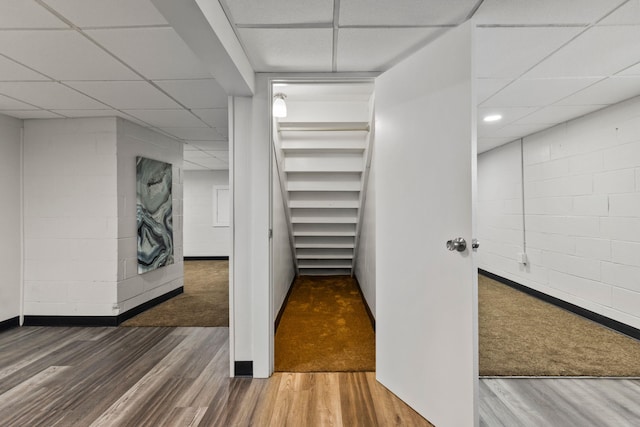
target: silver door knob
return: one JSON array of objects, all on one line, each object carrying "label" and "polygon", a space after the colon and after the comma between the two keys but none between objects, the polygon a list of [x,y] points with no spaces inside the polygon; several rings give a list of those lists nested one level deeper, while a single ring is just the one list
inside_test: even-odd
[{"label": "silver door knob", "polygon": [[478,239],[474,238],[473,240],[472,238],[472,249],[478,249],[480,245],[480,241],[479,243]]},{"label": "silver door knob", "polygon": [[456,251],[461,252],[465,250],[467,245],[465,239],[461,237],[459,237],[454,239],[447,241],[446,245],[448,250],[452,251]]}]

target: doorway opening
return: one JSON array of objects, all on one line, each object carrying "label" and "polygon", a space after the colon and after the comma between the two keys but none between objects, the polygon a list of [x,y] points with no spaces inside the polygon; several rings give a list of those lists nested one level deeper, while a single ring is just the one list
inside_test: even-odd
[{"label": "doorway opening", "polygon": [[272,274],[275,328],[275,370],[293,372],[338,371],[375,371],[375,340],[374,325],[375,299],[375,251],[373,231],[375,217],[373,201],[367,199],[373,192],[371,165],[373,154],[373,80],[331,81],[310,81],[288,80],[272,82],[273,107],[272,136]]}]

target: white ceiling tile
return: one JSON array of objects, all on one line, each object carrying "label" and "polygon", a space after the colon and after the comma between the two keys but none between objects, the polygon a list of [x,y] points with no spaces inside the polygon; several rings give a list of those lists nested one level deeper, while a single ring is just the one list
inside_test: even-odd
[{"label": "white ceiling tile", "polygon": [[520,25],[519,24],[531,25],[542,24],[587,24],[595,22],[620,4],[623,0],[573,0],[569,1],[547,0],[538,0],[534,1],[526,0],[485,0],[474,16],[476,24]]},{"label": "white ceiling tile", "polygon": [[63,109],[55,109],[54,112],[60,115],[71,118],[92,117],[109,117],[124,116],[123,114],[115,110],[110,109],[90,110]]},{"label": "white ceiling tile", "polygon": [[225,0],[224,2],[228,7],[235,23],[240,24],[304,24],[331,23],[333,19],[333,10],[334,0],[263,0],[259,1],[251,0]]},{"label": "white ceiling tile", "polygon": [[179,104],[147,82],[143,81],[118,81],[96,82],[75,82],[71,81],[65,83],[74,88],[107,104],[116,109],[177,109],[181,108]]},{"label": "white ceiling tile", "polygon": [[11,81],[42,80],[48,80],[46,77],[23,66],[3,56],[0,56],[0,81]]},{"label": "white ceiling tile", "polygon": [[149,0],[44,0],[44,2],[77,26],[82,28],[89,27],[139,26],[150,25],[169,25]]},{"label": "white ceiling tile", "polygon": [[42,119],[59,118],[64,117],[46,110],[0,110],[0,114],[2,114],[16,118],[21,119]]},{"label": "white ceiling tile", "polygon": [[492,79],[482,78],[480,79],[476,79],[476,89],[477,103],[480,104],[493,95],[512,81],[511,79]]},{"label": "white ceiling tile", "polygon": [[[33,110],[35,106],[16,100],[11,98],[0,94],[0,110],[29,110],[29,109]],[[0,86],[0,92],[3,90]]]},{"label": "white ceiling tile", "polygon": [[164,110],[146,110],[142,109],[140,110],[123,110],[124,112],[133,116],[149,124],[160,128],[173,127],[177,128],[202,127],[207,127],[204,123],[186,110],[182,109]]},{"label": "white ceiling tile", "polygon": [[[495,131],[536,111],[539,107],[479,107],[477,113],[478,117],[477,121],[478,133],[481,136],[486,136],[490,135]],[[502,116],[501,121],[491,122],[484,122],[483,119],[485,116],[497,114]]]},{"label": "white ceiling tile", "polygon": [[478,138],[477,143],[477,149],[479,154],[492,149],[508,143],[513,141],[518,138],[505,137],[500,138]]},{"label": "white ceiling tile", "polygon": [[499,129],[494,131],[487,135],[482,135],[487,137],[496,138],[508,138],[512,140],[528,136],[545,129],[554,125],[556,123],[544,124],[521,124],[513,123],[505,126]]},{"label": "white ceiling tile", "polygon": [[100,103],[61,84],[56,82],[0,82],[0,94],[4,94],[16,98],[44,109],[54,110],[57,109],[104,109],[105,105]]},{"label": "white ceiling tile", "polygon": [[482,78],[516,78],[520,76],[550,53],[579,33],[583,28],[512,28],[498,27],[496,28],[478,28],[476,32],[477,40],[476,45],[477,49],[476,56],[476,76]]},{"label": "white ceiling tile", "polygon": [[609,76],[637,62],[640,57],[640,26],[621,26],[609,27],[592,27],[560,50],[528,72],[524,77],[529,78],[569,77],[586,76]]},{"label": "white ceiling tile", "polygon": [[337,65],[338,71],[384,71],[403,57],[425,45],[427,41],[437,36],[441,29],[425,28],[380,28],[376,29],[366,28],[348,28],[339,30],[338,34]]},{"label": "white ceiling tile", "polygon": [[438,0],[340,0],[340,25],[448,25],[462,23],[472,10],[477,2],[476,0],[450,0],[446,1]]},{"label": "white ceiling tile", "polygon": [[0,31],[0,52],[9,57],[57,80],[132,80],[139,79],[138,76],[101,49],[74,30],[44,30],[42,31]]},{"label": "white ceiling tile", "polygon": [[613,104],[635,96],[640,95],[640,76],[627,76],[625,77],[611,77],[599,82],[580,91],[556,103],[555,105],[594,105]]},{"label": "white ceiling tile", "polygon": [[207,157],[205,158],[200,158],[196,160],[190,160],[190,162],[206,167],[210,169],[228,169],[229,166],[227,162],[214,157]]},{"label": "white ceiling tile", "polygon": [[192,80],[157,80],[153,82],[160,87],[188,108],[194,109],[211,108],[226,108],[228,104],[228,98],[226,93],[215,79],[196,79]]},{"label": "white ceiling tile", "polygon": [[226,138],[218,133],[215,129],[209,128],[193,128],[163,127],[162,130],[168,133],[173,135],[178,138],[192,142],[197,141],[226,141]]},{"label": "white ceiling tile", "polygon": [[5,28],[69,28],[66,24],[34,1],[18,0],[2,0],[2,11],[0,14],[0,29]]},{"label": "white ceiling tile", "polygon": [[128,29],[102,29],[85,31],[94,39],[133,68],[149,79],[175,79],[208,78],[212,76],[179,36],[173,28],[130,28]]},{"label": "white ceiling tile", "polygon": [[618,73],[620,74],[617,74],[623,76],[632,75],[640,75],[640,62]]},{"label": "white ceiling tile", "polygon": [[206,151],[208,154],[221,160],[228,163],[229,159],[229,151]]},{"label": "white ceiling tile", "polygon": [[238,30],[243,41],[248,55],[256,71],[290,71],[294,70],[299,72],[312,71],[331,71],[332,63],[333,29],[264,29],[242,28]]},{"label": "white ceiling tile", "polygon": [[215,151],[229,151],[229,146],[228,141],[197,141],[185,140],[185,150]]},{"label": "white ceiling tile", "polygon": [[205,167],[188,161],[184,161],[183,165],[183,169],[186,170],[209,170],[209,169]]},{"label": "white ceiling tile", "polygon": [[484,107],[516,107],[520,106],[527,107],[545,106],[553,103],[600,80],[596,78],[572,78],[570,79],[538,79],[528,80],[522,79],[516,81],[499,92],[490,98],[481,105]]},{"label": "white ceiling tile", "polygon": [[586,106],[552,106],[546,107],[516,122],[518,124],[545,124],[547,125],[561,123],[581,116],[597,110],[604,106],[590,105]]},{"label": "white ceiling tile", "polygon": [[207,152],[200,150],[185,150],[184,153],[184,160],[191,161],[195,161],[202,158],[208,158],[212,156]]},{"label": "white ceiling tile", "polygon": [[213,127],[228,127],[228,112],[226,108],[219,108],[217,109],[195,109],[191,111],[199,117],[209,125]]},{"label": "white ceiling tile", "polygon": [[640,0],[630,0],[610,15],[598,23],[598,25],[640,25]]}]

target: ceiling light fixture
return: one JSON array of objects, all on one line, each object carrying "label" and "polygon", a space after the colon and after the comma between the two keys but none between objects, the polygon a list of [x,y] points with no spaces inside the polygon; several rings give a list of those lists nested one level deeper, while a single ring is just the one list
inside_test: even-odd
[{"label": "ceiling light fixture", "polygon": [[274,99],[272,108],[272,112],[273,116],[279,118],[283,118],[287,116],[287,109],[285,101],[286,95],[282,93],[276,93],[273,97]]},{"label": "ceiling light fixture", "polygon": [[494,114],[492,115],[488,115],[483,118],[483,121],[486,122],[493,122],[498,121],[502,119],[502,115],[498,114]]}]

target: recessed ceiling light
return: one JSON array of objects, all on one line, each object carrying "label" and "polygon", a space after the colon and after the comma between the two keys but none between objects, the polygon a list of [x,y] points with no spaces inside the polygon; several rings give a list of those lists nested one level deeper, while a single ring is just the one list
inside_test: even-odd
[{"label": "recessed ceiling light", "polygon": [[488,115],[483,118],[483,121],[486,122],[493,122],[498,121],[502,119],[502,115],[498,114],[494,114],[492,115]]}]

